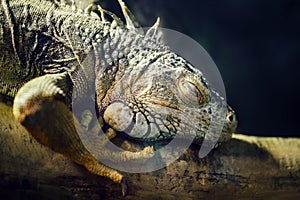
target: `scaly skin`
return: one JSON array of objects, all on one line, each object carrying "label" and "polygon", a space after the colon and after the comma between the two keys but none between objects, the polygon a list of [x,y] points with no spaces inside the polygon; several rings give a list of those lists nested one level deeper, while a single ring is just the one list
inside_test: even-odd
[{"label": "scaly skin", "polygon": [[[82,144],[81,139],[91,132],[98,137],[93,141],[95,146],[100,149],[119,132],[123,132],[126,136],[136,140],[145,141],[154,143],[158,141],[172,139],[176,135],[183,135],[188,134],[194,137],[195,142],[201,144],[212,122],[212,112],[217,111],[216,120],[225,120],[224,127],[218,143],[229,140],[236,127],[236,121],[234,112],[218,94],[209,88],[201,72],[193,67],[185,60],[168,49],[165,45],[158,41],[156,33],[158,23],[145,33],[137,27],[132,15],[123,2],[119,0],[122,9],[126,20],[126,25],[111,13],[99,7],[101,17],[88,10],[81,12],[72,6],[60,6],[47,1],[2,0],[0,10],[0,94],[14,99],[13,113],[15,117],[38,142],[72,159],[79,164],[84,165],[89,171],[98,175],[107,177],[118,183],[122,183],[123,195],[127,193],[126,181],[120,173],[100,163]],[[116,161],[123,160],[150,158],[154,152],[152,147],[147,147],[139,152],[103,152],[104,155]],[[81,105],[84,101],[85,106],[79,112],[73,113],[74,105]],[[217,110],[221,107],[225,107],[227,113],[225,117]],[[91,127],[91,122],[97,118],[101,125]],[[109,15],[113,18],[112,22],[107,21],[103,15]],[[107,133],[105,137],[97,134],[102,130]],[[96,107],[96,117],[91,111]],[[90,97],[96,93],[96,101]]]}]

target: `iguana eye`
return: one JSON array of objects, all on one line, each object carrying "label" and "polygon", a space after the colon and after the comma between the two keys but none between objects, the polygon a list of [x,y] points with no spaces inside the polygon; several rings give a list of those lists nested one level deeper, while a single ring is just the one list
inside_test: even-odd
[{"label": "iguana eye", "polygon": [[202,104],[204,101],[204,96],[199,89],[192,81],[193,80],[182,79],[180,81],[179,79],[178,86],[179,92],[183,99],[185,101],[190,104],[197,105]]}]

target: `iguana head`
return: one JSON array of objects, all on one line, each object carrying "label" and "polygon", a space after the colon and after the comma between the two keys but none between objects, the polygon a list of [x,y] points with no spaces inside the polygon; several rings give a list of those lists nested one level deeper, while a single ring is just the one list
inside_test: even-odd
[{"label": "iguana head", "polygon": [[[237,123],[234,111],[227,105],[226,100],[210,87],[201,71],[194,67],[186,60],[172,51],[165,45],[157,40],[153,27],[144,34],[139,31],[119,28],[119,26],[115,26],[112,30],[110,35],[97,52],[101,55],[99,60],[100,66],[96,71],[96,84],[97,104],[99,107],[99,113],[103,118],[108,127],[120,132],[124,132],[127,136],[144,141],[155,141],[174,138],[174,136],[179,135],[184,136],[188,135],[194,137],[196,142],[201,142],[209,131],[216,135],[221,138],[215,140],[220,142],[229,139],[235,130]],[[221,136],[217,133],[218,129],[222,130]]]}]

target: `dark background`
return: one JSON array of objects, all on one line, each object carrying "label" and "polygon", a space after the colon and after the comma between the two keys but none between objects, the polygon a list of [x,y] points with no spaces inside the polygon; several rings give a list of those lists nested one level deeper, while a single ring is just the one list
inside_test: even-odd
[{"label": "dark background", "polygon": [[[179,31],[198,41],[208,52],[218,67],[223,79],[226,89],[227,99],[229,103],[236,111],[239,121],[239,126],[237,132],[254,135],[279,136],[300,136],[300,101],[299,97],[300,87],[300,33],[299,29],[300,23],[300,0],[224,0],[220,1],[212,0],[195,0],[191,1],[167,0],[127,0],[126,2],[143,26],[151,26],[159,15],[161,19],[161,26]],[[102,6],[119,14],[120,9],[116,1],[99,1]]]}]

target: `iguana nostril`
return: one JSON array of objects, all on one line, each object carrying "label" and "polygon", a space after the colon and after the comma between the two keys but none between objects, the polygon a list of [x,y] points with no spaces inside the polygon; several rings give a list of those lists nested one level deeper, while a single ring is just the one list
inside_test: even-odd
[{"label": "iguana nostril", "polygon": [[231,110],[231,107],[227,114],[226,118],[226,122],[225,122],[227,126],[228,130],[233,131],[231,132],[235,131],[235,130],[237,126],[237,119],[234,111]]},{"label": "iguana nostril", "polygon": [[233,121],[234,117],[231,113],[228,117],[228,119],[231,123]]}]

